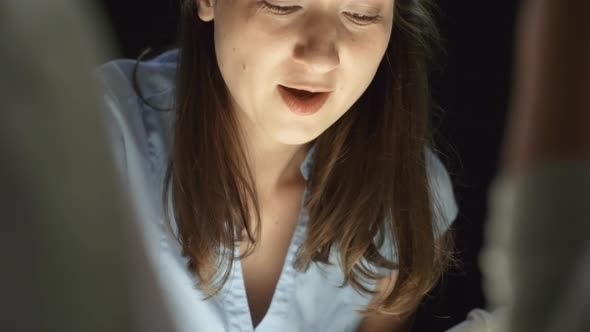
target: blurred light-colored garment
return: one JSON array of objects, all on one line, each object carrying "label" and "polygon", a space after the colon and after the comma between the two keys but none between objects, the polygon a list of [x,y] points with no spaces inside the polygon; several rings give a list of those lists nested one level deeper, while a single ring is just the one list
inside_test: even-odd
[{"label": "blurred light-colored garment", "polygon": [[491,188],[489,198],[489,218],[486,229],[486,240],[480,259],[484,280],[484,289],[491,308],[498,308],[492,314],[479,310],[472,311],[466,321],[448,332],[575,332],[590,331],[590,162],[572,161],[551,161],[538,166],[519,178],[497,177]]},{"label": "blurred light-colored garment", "polygon": [[0,218],[3,228],[0,234],[0,246],[2,254],[1,285],[2,303],[0,331],[85,331],[171,331],[150,264],[145,257],[133,214],[129,209],[113,164],[94,78],[92,74],[97,64],[112,56],[109,40],[100,23],[100,16],[88,1],[61,0],[41,1],[4,0],[0,4],[0,98],[2,102],[0,117]]},{"label": "blurred light-colored garment", "polygon": [[494,332],[505,331],[500,325],[504,323],[506,312],[506,308],[501,308],[491,312],[480,309],[474,309],[469,312],[466,320],[447,331],[448,332]]}]

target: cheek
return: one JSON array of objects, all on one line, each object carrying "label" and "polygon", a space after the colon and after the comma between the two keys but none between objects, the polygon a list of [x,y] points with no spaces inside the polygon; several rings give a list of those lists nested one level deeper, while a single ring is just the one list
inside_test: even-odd
[{"label": "cheek", "polygon": [[379,66],[383,59],[387,46],[387,40],[383,39],[371,39],[361,40],[359,37],[350,47],[351,51],[348,56],[349,61],[350,77],[357,77],[356,84],[366,87],[370,84]]},{"label": "cheek", "polygon": [[250,75],[254,73],[262,72],[264,68],[268,68],[273,62],[274,55],[277,55],[277,48],[279,43],[265,32],[258,31],[255,27],[244,28],[243,26],[238,29],[225,29],[216,33],[215,45],[218,62],[220,67],[228,74],[233,73],[233,75]]},{"label": "cheek", "polygon": [[[214,39],[216,56],[219,67],[225,79],[228,80],[233,79],[238,69],[241,71],[245,64],[244,58],[242,54],[245,47],[242,36],[243,27],[244,25],[241,19],[235,14],[225,14],[220,18],[215,21],[214,32]],[[232,8],[224,8],[224,13],[228,13]]]},{"label": "cheek", "polygon": [[359,59],[363,59],[367,66],[378,66],[384,55],[390,39],[390,34],[383,32],[368,35],[361,37],[354,37],[351,41],[351,46],[355,51],[355,55]]},{"label": "cheek", "polygon": [[215,49],[218,66],[224,80],[230,89],[231,87],[236,84],[236,80],[239,80],[239,75],[246,65],[246,62],[242,55],[242,45],[234,37],[230,37],[236,35],[230,31],[219,31],[215,37]]},{"label": "cheek", "polygon": [[356,36],[348,40],[341,58],[343,82],[347,82],[340,85],[339,94],[342,98],[341,101],[343,110],[347,110],[359,99],[369,86],[373,80],[381,62],[387,46],[388,38],[365,38],[360,36]]}]

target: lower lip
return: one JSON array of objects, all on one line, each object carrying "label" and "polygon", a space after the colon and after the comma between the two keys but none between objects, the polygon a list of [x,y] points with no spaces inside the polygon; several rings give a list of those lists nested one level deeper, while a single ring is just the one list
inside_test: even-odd
[{"label": "lower lip", "polygon": [[314,95],[308,98],[302,98],[296,95],[288,89],[284,87],[279,85],[278,88],[280,94],[282,98],[285,103],[293,113],[300,115],[311,115],[317,113],[325,103],[330,94],[330,92],[315,93]]}]

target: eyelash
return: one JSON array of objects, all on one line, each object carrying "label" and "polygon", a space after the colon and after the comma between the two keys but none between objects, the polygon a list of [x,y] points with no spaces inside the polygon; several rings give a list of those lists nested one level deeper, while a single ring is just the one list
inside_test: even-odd
[{"label": "eyelash", "polygon": [[[291,13],[296,9],[301,7],[297,6],[279,6],[273,5],[263,0],[260,2],[261,8],[264,12],[269,12],[280,15],[285,15]],[[381,16],[378,15],[374,16],[369,16],[353,13],[346,12],[345,14],[358,24],[361,25],[368,25],[376,22],[380,20]]]}]

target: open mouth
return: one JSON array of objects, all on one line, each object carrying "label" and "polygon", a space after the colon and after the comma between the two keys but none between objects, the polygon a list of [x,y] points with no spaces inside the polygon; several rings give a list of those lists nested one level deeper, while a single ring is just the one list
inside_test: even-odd
[{"label": "open mouth", "polygon": [[280,85],[277,87],[283,100],[290,110],[297,114],[304,115],[310,115],[315,113],[320,110],[332,92],[313,92],[291,88]]}]

